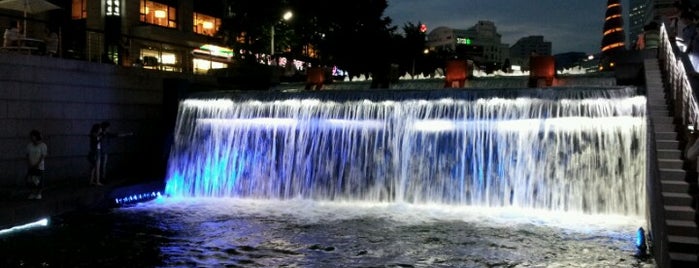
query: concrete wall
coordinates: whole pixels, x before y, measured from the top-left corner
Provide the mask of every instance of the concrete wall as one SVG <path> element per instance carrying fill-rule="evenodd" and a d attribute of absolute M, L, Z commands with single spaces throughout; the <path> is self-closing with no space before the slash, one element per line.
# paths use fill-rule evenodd
<path fill-rule="evenodd" d="M 109 163 L 108 175 L 114 177 L 152 178 L 163 175 L 164 140 L 163 103 L 163 80 L 167 78 L 202 79 L 206 78 L 163 72 L 46 57 L 0 53 L 0 186 L 23 185 L 26 166 L 24 149 L 29 141 L 28 134 L 31 129 L 37 129 L 41 131 L 48 146 L 49 155 L 46 161 L 46 179 L 49 184 L 69 180 L 84 180 L 87 184 L 89 164 L 86 157 L 89 141 L 88 134 L 92 124 L 107 120 L 111 122 L 113 132 L 133 132 L 135 136 L 116 139 L 112 142 Z"/>

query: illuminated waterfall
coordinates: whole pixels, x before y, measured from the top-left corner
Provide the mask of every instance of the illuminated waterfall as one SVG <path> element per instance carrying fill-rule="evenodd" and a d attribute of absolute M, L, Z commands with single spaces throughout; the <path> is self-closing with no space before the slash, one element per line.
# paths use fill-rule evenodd
<path fill-rule="evenodd" d="M 498 94 L 506 97 L 482 96 L 476 93 L 403 93 L 397 92 L 368 93 L 358 96 L 333 99 L 332 92 L 317 98 L 305 94 L 266 96 L 251 101 L 248 95 L 237 98 L 196 98 L 181 102 L 168 171 L 166 195 L 189 197 L 232 197 L 278 199 L 300 198 L 318 200 L 429 203 L 494 207 L 509 206 L 559 211 L 637 215 L 645 214 L 645 145 L 646 125 L 645 98 L 631 95 L 630 89 L 569 90 L 540 90 L 544 93 Z"/>

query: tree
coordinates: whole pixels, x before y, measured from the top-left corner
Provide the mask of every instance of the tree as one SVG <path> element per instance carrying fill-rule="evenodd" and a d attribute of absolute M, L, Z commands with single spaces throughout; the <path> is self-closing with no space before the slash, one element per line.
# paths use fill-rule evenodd
<path fill-rule="evenodd" d="M 397 45 L 392 50 L 397 52 L 398 54 L 395 59 L 395 62 L 399 63 L 401 73 L 409 73 L 414 76 L 415 74 L 422 73 L 426 62 L 426 56 L 424 53 L 424 49 L 426 48 L 426 44 L 425 40 L 426 36 L 424 32 L 422 32 L 421 27 L 422 23 L 413 24 L 412 22 L 408 22 L 403 27 L 404 36 L 397 35 L 398 40 L 393 44 Z"/>
<path fill-rule="evenodd" d="M 269 32 L 272 25 L 279 25 L 279 31 L 275 31 L 275 47 L 278 39 L 280 47 L 290 48 L 292 57 L 303 58 L 309 48 L 317 49 L 319 62 L 326 65 L 336 65 L 343 69 L 355 74 L 371 72 L 390 64 L 391 48 L 390 44 L 395 27 L 390 26 L 392 20 L 383 14 L 388 5 L 387 0 L 360 0 L 337 2 L 318 0 L 275 0 L 265 1 L 225 0 L 230 15 L 223 20 L 220 32 L 226 37 L 227 43 L 238 51 L 242 49 L 251 53 L 268 53 L 270 40 Z M 292 21 L 283 25 L 277 24 L 281 15 L 287 9 L 292 10 L 294 14 Z"/>
<path fill-rule="evenodd" d="M 269 51 L 270 35 L 270 27 L 277 22 L 282 13 L 283 0 L 250 1 L 244 0 L 226 0 L 227 16 L 222 21 L 220 32 L 225 38 L 226 44 L 234 48 L 238 51 L 242 50 L 251 53 L 259 53 L 265 51 Z M 246 56 L 236 52 L 237 57 Z"/>

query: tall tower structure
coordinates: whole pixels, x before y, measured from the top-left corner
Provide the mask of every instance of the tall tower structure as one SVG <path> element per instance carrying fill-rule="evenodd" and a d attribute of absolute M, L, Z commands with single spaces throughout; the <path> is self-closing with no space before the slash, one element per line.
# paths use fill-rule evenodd
<path fill-rule="evenodd" d="M 626 50 L 625 43 L 625 39 L 621 0 L 608 0 L 603 31 L 603 37 L 601 47 L 602 55 L 600 61 L 600 69 L 601 71 L 613 69 L 616 61 L 616 58 Z"/>

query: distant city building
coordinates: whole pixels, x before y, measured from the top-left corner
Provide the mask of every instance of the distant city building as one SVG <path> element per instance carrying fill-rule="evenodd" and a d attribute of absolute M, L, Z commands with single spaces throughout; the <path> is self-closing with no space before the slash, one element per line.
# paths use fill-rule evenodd
<path fill-rule="evenodd" d="M 528 70 L 529 63 L 529 59 L 532 53 L 535 53 L 539 55 L 551 55 L 552 51 L 552 43 L 548 41 L 544 41 L 544 36 L 529 36 L 519 39 L 510 49 L 510 53 L 511 61 L 513 65 L 518 65 L 522 66 L 526 70 Z"/>
<path fill-rule="evenodd" d="M 653 20 L 653 14 L 654 0 L 630 0 L 630 5 L 628 19 L 629 17 L 629 30 L 628 39 L 632 48 L 637 41 L 639 34 L 643 33 L 643 27 L 651 21 Z"/>
<path fill-rule="evenodd" d="M 427 36 L 427 46 L 434 51 L 443 51 L 452 52 L 456 54 L 473 60 L 481 64 L 492 65 L 501 65 L 505 60 L 509 58 L 509 45 L 501 43 L 501 35 L 497 33 L 497 29 L 494 23 L 490 21 L 479 21 L 475 26 L 465 30 L 456 29 L 445 27 L 438 27 L 431 31 Z"/>
<path fill-rule="evenodd" d="M 554 55 L 557 70 L 569 69 L 578 66 L 582 66 L 583 61 L 588 60 L 588 55 L 583 52 L 568 52 Z"/>

